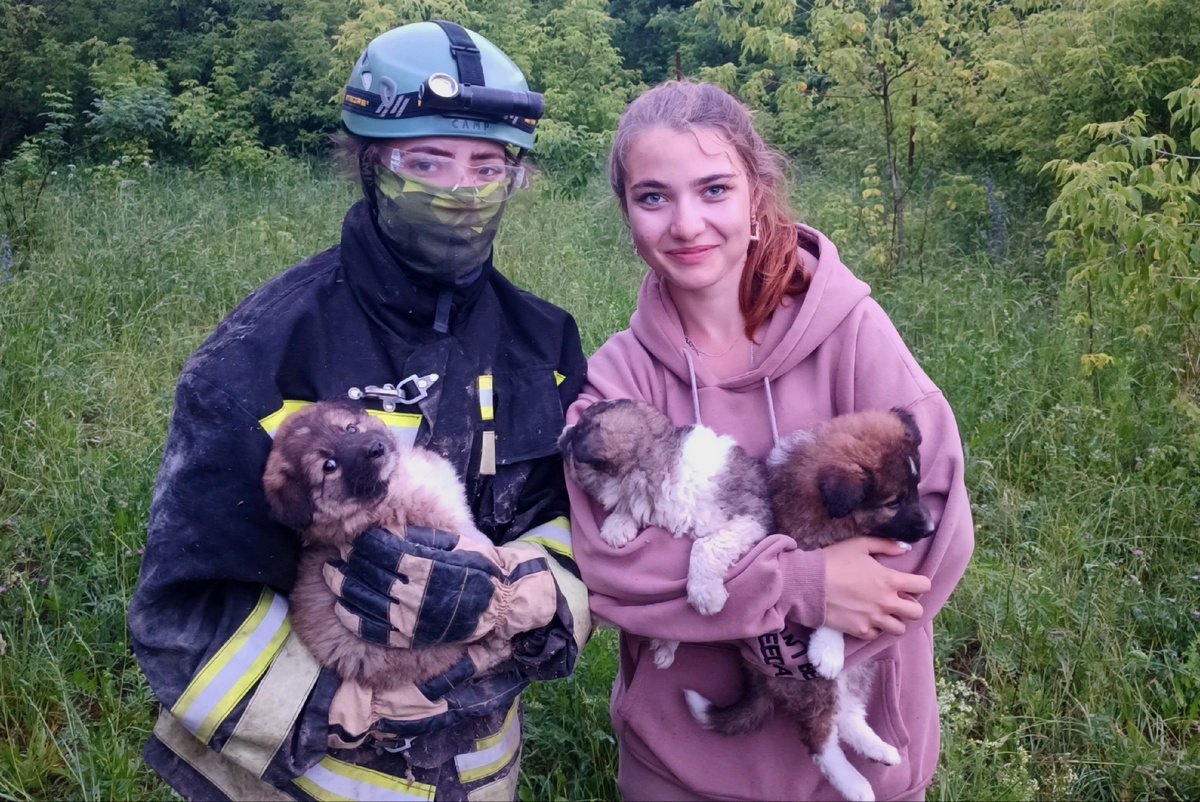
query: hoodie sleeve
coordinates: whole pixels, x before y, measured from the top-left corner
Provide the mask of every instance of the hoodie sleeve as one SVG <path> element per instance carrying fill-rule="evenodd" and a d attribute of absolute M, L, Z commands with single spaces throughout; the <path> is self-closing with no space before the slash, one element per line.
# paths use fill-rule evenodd
<path fill-rule="evenodd" d="M 973 520 L 966 489 L 964 455 L 957 423 L 948 401 L 919 366 L 886 314 L 870 299 L 863 304 L 862 313 L 850 321 L 854 328 L 853 348 L 843 349 L 833 387 L 839 412 L 902 406 L 912 414 L 922 434 L 920 493 L 936 524 L 935 534 L 914 544 L 913 551 L 898 557 L 878 556 L 880 563 L 900 571 L 923 574 L 931 579 L 931 590 L 918 599 L 924 609 L 921 620 L 906 623 L 909 632 L 928 625 L 945 604 L 965 571 L 974 547 Z M 784 629 L 743 643 L 743 654 L 766 672 L 778 675 L 780 666 L 801 666 L 808 663 L 804 648 L 808 635 L 804 622 L 793 618 Z M 846 636 L 847 665 L 865 660 L 893 645 L 899 636 L 883 635 L 870 642 Z"/>
<path fill-rule="evenodd" d="M 723 610 L 712 617 L 701 615 L 687 602 L 686 583 L 692 541 L 658 528 L 645 529 L 634 541 L 618 549 L 603 542 L 598 532 L 606 515 L 602 507 L 568 479 L 576 560 L 589 591 L 592 613 L 626 631 L 640 636 L 694 642 L 741 640 L 780 630 L 789 619 L 808 627 L 820 626 L 824 618 L 824 554 L 799 551 L 791 539 L 778 534 L 767 537 L 730 567 L 725 584 L 730 596 Z M 631 348 L 621 346 L 619 337 L 596 353 L 589 362 L 588 381 L 581 396 L 568 411 L 567 425 L 573 425 L 587 406 L 605 398 L 630 398 L 661 406 L 653 391 L 653 368 L 645 358 L 637 359 Z"/>

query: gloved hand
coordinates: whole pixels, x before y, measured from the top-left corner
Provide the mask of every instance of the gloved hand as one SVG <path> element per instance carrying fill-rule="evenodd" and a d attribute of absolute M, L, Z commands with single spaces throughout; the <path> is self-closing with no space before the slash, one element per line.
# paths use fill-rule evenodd
<path fill-rule="evenodd" d="M 504 639 L 549 624 L 557 608 L 557 590 L 544 555 L 535 549 L 508 546 L 499 547 L 429 528 L 409 526 L 403 539 L 381 528 L 370 528 L 358 536 L 344 559 L 325 563 L 324 578 L 339 600 L 335 612 L 344 625 L 364 640 L 389 647 L 418 648 L 440 644 L 469 643 L 488 637 Z"/>
<path fill-rule="evenodd" d="M 475 644 L 468 647 L 463 660 L 444 674 L 419 685 L 410 685 L 384 690 L 374 690 L 353 680 L 343 680 L 331 701 L 329 716 L 329 746 L 338 749 L 359 748 L 369 736 L 386 743 L 392 739 L 416 736 L 451 726 L 464 719 L 508 707 L 530 682 L 512 661 L 488 672 L 481 668 L 493 659 L 485 644 Z"/>

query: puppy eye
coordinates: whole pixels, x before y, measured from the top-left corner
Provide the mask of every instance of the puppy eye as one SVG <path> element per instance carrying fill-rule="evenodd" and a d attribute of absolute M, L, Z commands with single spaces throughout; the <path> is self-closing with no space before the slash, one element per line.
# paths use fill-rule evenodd
<path fill-rule="evenodd" d="M 894 510 L 900 508 L 901 504 L 900 499 L 894 499 L 882 505 L 889 510 Z"/>
<path fill-rule="evenodd" d="M 323 464 L 322 468 L 324 473 L 328 474 L 333 472 L 338 469 L 338 464 L 336 460 L 332 459 L 327 459 Z"/>
<path fill-rule="evenodd" d="M 357 433 L 359 430 L 356 424 L 349 424 L 346 428 L 347 433 Z"/>

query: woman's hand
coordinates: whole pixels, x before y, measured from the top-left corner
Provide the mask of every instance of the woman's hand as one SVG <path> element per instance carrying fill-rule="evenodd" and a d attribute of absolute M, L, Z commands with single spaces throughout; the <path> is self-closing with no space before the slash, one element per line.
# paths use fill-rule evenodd
<path fill-rule="evenodd" d="M 823 548 L 826 559 L 826 613 L 825 626 L 863 640 L 872 640 L 884 633 L 900 636 L 905 632 L 905 620 L 918 620 L 924 614 L 921 605 L 910 597 L 930 591 L 930 579 L 920 574 L 909 574 L 885 567 L 875 559 L 874 554 L 898 556 L 907 552 L 909 548 L 895 541 L 877 538 L 859 537 Z"/>

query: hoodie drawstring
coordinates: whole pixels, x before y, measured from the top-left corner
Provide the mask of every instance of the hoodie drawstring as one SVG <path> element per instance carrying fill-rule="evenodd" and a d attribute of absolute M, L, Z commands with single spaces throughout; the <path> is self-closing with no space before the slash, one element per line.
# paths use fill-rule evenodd
<path fill-rule="evenodd" d="M 763 380 L 765 389 L 768 408 L 768 413 L 770 422 L 773 441 L 773 448 L 778 448 L 780 443 L 777 421 L 774 407 L 770 381 L 769 376 L 764 376 Z"/>
<path fill-rule="evenodd" d="M 692 354 L 688 348 L 681 349 L 688 367 L 695 422 L 696 425 L 702 425 L 700 409 L 698 386 Z M 778 449 L 780 442 L 777 419 L 774 407 L 772 390 L 769 376 L 764 376 L 763 381 L 766 397 L 768 414 L 772 436 L 773 448 Z"/>
<path fill-rule="evenodd" d="M 682 348 L 682 352 L 688 365 L 692 398 L 693 402 L 695 425 L 702 425 L 698 392 L 698 388 L 692 355 L 688 348 Z"/>

